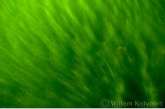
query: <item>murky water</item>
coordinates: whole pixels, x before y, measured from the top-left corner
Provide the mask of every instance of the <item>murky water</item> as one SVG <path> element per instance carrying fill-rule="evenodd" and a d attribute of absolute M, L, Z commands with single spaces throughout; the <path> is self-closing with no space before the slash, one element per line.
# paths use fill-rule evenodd
<path fill-rule="evenodd" d="M 136 101 L 157 102 L 164 102 L 165 92 L 165 34 L 165 0 L 33 0 L 29 1 L 15 0 L 1 0 L 0 3 L 0 107 L 101 107 L 100 103 L 102 99 L 106 99 L 110 101 L 115 101 L 132 102 Z M 117 105 L 113 106 L 109 101 L 108 107 L 148 107 L 143 105 L 141 106 L 135 105 L 129 106 Z M 164 107 L 165 103 L 163 106 L 148 106 L 151 107 Z"/>

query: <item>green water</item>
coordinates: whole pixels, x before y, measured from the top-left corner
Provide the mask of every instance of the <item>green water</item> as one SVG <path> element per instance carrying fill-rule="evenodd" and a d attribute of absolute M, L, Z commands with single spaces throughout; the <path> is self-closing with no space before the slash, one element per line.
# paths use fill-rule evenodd
<path fill-rule="evenodd" d="M 157 102 L 165 102 L 165 44 L 165 0 L 1 0 L 0 3 L 0 107 L 102 107 L 100 103 L 102 99 L 106 99 L 110 101 L 117 101 L 132 102 L 136 101 Z M 132 105 L 131 107 L 165 107 L 165 103 L 163 106 L 142 106 Z M 129 106 L 112 106 L 110 103 L 108 107 L 127 107 Z"/>

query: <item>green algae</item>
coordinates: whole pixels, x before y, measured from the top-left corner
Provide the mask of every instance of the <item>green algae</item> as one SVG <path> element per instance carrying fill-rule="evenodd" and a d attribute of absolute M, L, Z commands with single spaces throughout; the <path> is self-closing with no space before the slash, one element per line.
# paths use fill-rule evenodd
<path fill-rule="evenodd" d="M 165 76 L 165 57 L 165 30 L 165 21 L 164 19 L 165 15 L 164 6 L 165 2 L 162 0 L 149 0 L 151 1 L 135 0 L 130 1 L 128 0 L 77 0 L 73 1 L 65 0 L 39 0 L 28 1 L 14 0 L 1 0 L 0 7 L 0 92 L 0 107 L 101 107 L 100 101 L 105 98 L 110 101 L 133 101 L 164 102 L 165 81 L 163 77 Z M 109 105 L 109 107 L 125 107 L 123 106 L 115 106 Z M 156 106 L 160 108 L 165 106 Z M 134 105 L 131 107 L 139 107 Z M 148 106 L 140 106 L 144 107 Z"/>

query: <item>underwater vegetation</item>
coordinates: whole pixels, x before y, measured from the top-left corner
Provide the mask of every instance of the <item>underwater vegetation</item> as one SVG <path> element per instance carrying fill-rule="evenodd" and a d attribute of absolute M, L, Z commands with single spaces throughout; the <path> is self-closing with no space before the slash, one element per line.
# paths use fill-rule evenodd
<path fill-rule="evenodd" d="M 0 3 L 0 107 L 105 107 L 165 107 L 165 32 L 165 0 L 1 0 Z M 132 102 L 132 105 L 123 105 L 123 103 L 114 105 L 112 102 Z M 147 105 L 143 102 L 163 103 L 160 105 Z M 136 104 L 135 102 L 142 102 L 145 104 Z M 102 100 L 107 100 L 109 101 L 102 102 Z"/>

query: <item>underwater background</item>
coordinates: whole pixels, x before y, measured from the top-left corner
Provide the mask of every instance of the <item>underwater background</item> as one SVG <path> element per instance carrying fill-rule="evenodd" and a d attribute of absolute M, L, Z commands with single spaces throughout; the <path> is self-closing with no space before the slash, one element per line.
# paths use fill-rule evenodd
<path fill-rule="evenodd" d="M 108 100 L 110 104 L 103 104 L 104 106 L 111 107 L 165 107 L 165 20 L 165 0 L 0 0 L 0 107 L 104 107 L 99 103 L 104 99 Z M 135 104 L 131 106 L 115 105 L 115 106 L 110 103 L 112 101 L 117 101 L 132 102 L 136 101 L 157 102 L 162 102 L 164 105 L 150 106 L 143 105 L 141 106 Z"/>

